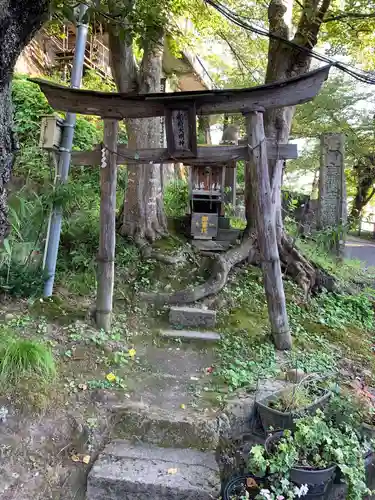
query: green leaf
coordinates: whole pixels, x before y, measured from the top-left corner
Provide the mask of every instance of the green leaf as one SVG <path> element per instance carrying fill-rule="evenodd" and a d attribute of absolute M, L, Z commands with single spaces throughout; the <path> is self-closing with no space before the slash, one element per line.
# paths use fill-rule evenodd
<path fill-rule="evenodd" d="M 8 239 L 5 239 L 3 243 L 4 243 L 4 247 L 8 256 L 10 256 L 12 252 L 11 249 L 10 244 Z"/>

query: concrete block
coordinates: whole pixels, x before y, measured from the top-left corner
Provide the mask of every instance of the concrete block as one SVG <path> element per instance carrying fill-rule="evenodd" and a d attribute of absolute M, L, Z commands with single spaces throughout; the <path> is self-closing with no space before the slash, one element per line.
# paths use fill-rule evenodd
<path fill-rule="evenodd" d="M 201 332 L 197 331 L 177 330 L 161 330 L 161 336 L 169 338 L 179 338 L 183 340 L 189 340 L 212 341 L 219 341 L 221 338 L 220 334 L 215 332 Z"/>
<path fill-rule="evenodd" d="M 178 326 L 195 327 L 199 326 L 206 327 L 214 327 L 216 323 L 216 311 L 189 307 L 179 307 L 175 306 L 170 308 L 169 319 L 171 325 Z"/>
<path fill-rule="evenodd" d="M 87 489 L 87 500 L 211 500 L 219 497 L 220 491 L 220 484 L 219 471 L 213 453 L 204 453 L 187 449 L 164 449 L 142 444 L 135 446 L 126 441 L 115 441 L 108 445 L 93 466 L 88 476 Z"/>

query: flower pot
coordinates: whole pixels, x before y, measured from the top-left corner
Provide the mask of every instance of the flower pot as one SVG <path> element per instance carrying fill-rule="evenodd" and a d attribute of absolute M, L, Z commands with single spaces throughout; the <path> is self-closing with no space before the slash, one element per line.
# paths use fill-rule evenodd
<path fill-rule="evenodd" d="M 324 500 L 332 497 L 330 497 L 333 485 L 333 481 L 331 479 L 328 483 L 324 483 L 320 485 L 310 486 L 312 485 L 310 485 L 308 493 L 303 497 L 302 496 L 303 500 Z"/>
<path fill-rule="evenodd" d="M 311 486 L 316 485 L 327 483 L 331 480 L 336 470 L 336 464 L 324 469 L 318 469 L 306 467 L 294 467 L 290 469 L 290 481 L 298 485 L 306 484 Z M 272 445 L 277 443 L 283 435 L 283 431 L 279 431 L 272 434 L 266 439 L 265 444 L 265 448 L 268 454 L 272 454 Z"/>
<path fill-rule="evenodd" d="M 259 493 L 260 489 L 265 488 L 265 478 L 260 478 L 251 474 L 245 474 L 247 475 L 235 476 L 231 477 L 223 487 L 222 492 L 222 500 L 233 500 L 239 498 L 247 493 L 249 494 L 249 498 L 255 498 Z"/>
<path fill-rule="evenodd" d="M 276 401 L 280 395 L 282 395 L 285 391 L 286 390 L 279 391 L 267 397 L 260 401 L 256 402 L 256 408 L 263 427 L 265 431 L 271 428 L 275 430 L 286 429 L 294 429 L 294 420 L 297 418 L 307 414 L 314 414 L 317 409 L 322 409 L 328 401 L 331 395 L 331 391 L 326 391 L 310 405 L 300 409 L 289 412 L 283 412 L 268 406 L 269 401 Z"/>
<path fill-rule="evenodd" d="M 336 470 L 336 465 L 333 465 L 328 468 L 323 469 L 319 469 L 303 467 L 295 467 L 291 468 L 290 473 L 290 480 L 298 485 L 306 484 L 309 485 L 319 485 L 327 483 L 331 480 Z"/>

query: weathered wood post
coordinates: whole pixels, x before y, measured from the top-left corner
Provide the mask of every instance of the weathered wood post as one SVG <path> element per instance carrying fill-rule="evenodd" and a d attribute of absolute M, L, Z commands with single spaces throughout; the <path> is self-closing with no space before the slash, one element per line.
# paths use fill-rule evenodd
<path fill-rule="evenodd" d="M 272 201 L 272 191 L 269 174 L 266 137 L 265 137 L 262 108 L 245 112 L 248 138 L 248 148 L 250 181 L 252 182 L 255 201 L 256 224 L 263 276 L 271 330 L 277 349 L 283 350 L 292 348 L 292 340 L 289 327 L 279 254 L 276 235 L 276 211 Z"/>
<path fill-rule="evenodd" d="M 318 229 L 326 229 L 330 228 L 336 232 L 335 238 L 332 242 L 332 247 L 338 257 L 343 257 L 345 246 L 345 233 L 344 229 L 347 222 L 347 211 L 346 188 L 344 165 L 344 135 L 339 133 L 326 133 L 321 136 L 321 160 L 319 182 Z"/>
<path fill-rule="evenodd" d="M 117 172 L 117 150 L 118 128 L 118 120 L 104 120 L 104 146 L 102 152 L 102 157 L 100 177 L 100 188 L 101 192 L 100 203 L 100 228 L 98 261 L 97 284 L 96 317 L 96 323 L 98 328 L 108 331 L 111 326 L 111 321 L 114 283 L 114 265 L 115 253 L 116 231 L 115 221 L 116 215 L 116 194 Z"/>

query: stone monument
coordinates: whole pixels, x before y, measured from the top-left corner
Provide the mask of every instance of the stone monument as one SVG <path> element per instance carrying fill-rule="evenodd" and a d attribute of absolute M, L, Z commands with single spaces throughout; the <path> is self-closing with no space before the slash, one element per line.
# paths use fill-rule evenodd
<path fill-rule="evenodd" d="M 338 256 L 342 256 L 345 245 L 345 237 L 344 230 L 347 220 L 347 210 L 346 187 L 344 167 L 344 135 L 337 133 L 326 133 L 321 136 L 321 160 L 319 184 L 319 194 L 318 213 L 317 228 L 321 230 L 327 229 L 331 229 L 336 235 L 332 242 L 335 250 Z"/>

